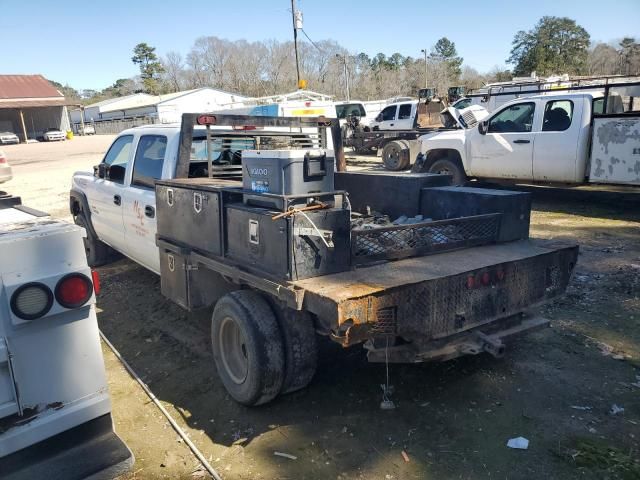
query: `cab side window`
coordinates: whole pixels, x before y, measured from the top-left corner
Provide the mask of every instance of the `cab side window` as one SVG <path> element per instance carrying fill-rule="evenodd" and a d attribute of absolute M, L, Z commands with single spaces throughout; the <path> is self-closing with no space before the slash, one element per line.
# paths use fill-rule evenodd
<path fill-rule="evenodd" d="M 563 131 L 568 129 L 571 125 L 573 112 L 573 102 L 569 100 L 555 100 L 547 102 L 543 120 L 542 131 Z"/>
<path fill-rule="evenodd" d="M 133 139 L 133 135 L 124 135 L 116 139 L 109 149 L 102 162 L 109 166 L 108 175 L 109 180 L 120 184 L 124 183 L 127 163 L 129 161 Z"/>
<path fill-rule="evenodd" d="M 161 178 L 167 142 L 167 137 L 160 135 L 145 135 L 140 137 L 135 155 L 131 185 L 148 188 L 154 188 L 154 180 Z"/>
<path fill-rule="evenodd" d="M 406 119 L 410 119 L 411 117 L 412 104 L 403 104 L 399 106 L 399 110 L 398 119 L 401 120 Z"/>
<path fill-rule="evenodd" d="M 489 122 L 488 133 L 501 133 L 524 132 L 531 132 L 536 104 L 527 102 L 510 106 L 493 116 Z"/>
<path fill-rule="evenodd" d="M 396 112 L 397 106 L 391 106 L 384 108 L 381 113 L 381 121 L 387 121 L 394 120 Z"/>

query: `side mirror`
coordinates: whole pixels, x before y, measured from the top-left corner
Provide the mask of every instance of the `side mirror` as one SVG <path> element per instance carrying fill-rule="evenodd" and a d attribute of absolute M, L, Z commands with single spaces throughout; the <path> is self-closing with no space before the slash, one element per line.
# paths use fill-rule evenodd
<path fill-rule="evenodd" d="M 381 113 L 379 114 L 375 117 L 375 121 L 377 122 L 381 122 L 382 120 L 382 115 Z"/>
<path fill-rule="evenodd" d="M 488 121 L 484 120 L 486 121 L 481 121 L 478 125 L 478 130 L 481 135 L 486 135 L 486 134 L 488 130 Z"/>
<path fill-rule="evenodd" d="M 107 178 L 108 170 L 108 165 L 104 163 L 101 163 L 96 166 L 94 166 L 94 175 L 98 178 L 104 179 Z"/>

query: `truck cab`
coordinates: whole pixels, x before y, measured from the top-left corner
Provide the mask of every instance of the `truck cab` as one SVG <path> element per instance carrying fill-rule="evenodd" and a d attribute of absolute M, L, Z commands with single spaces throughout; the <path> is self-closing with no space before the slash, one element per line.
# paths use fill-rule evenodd
<path fill-rule="evenodd" d="M 78 224 L 87 229 L 88 235 L 85 244 L 90 265 L 99 265 L 109 260 L 118 251 L 155 273 L 160 274 L 158 249 L 156 245 L 156 210 L 155 181 L 176 178 L 176 165 L 180 141 L 180 124 L 166 124 L 131 128 L 120 133 L 109 148 L 100 163 L 94 167 L 94 172 L 77 172 L 73 175 L 70 202 L 71 213 Z M 279 141 L 311 146 L 312 141 L 307 135 L 299 131 L 292 133 L 288 130 L 266 132 L 255 127 L 239 130 L 215 127 L 211 128 L 211 156 L 212 168 L 214 175 L 239 178 L 241 174 L 241 151 L 256 148 L 258 142 Z M 208 176 L 207 136 L 204 128 L 194 128 L 188 171 L 182 175 L 191 178 Z"/>
<path fill-rule="evenodd" d="M 370 125 L 372 130 L 410 130 L 414 128 L 418 104 L 418 100 L 411 100 L 409 101 L 404 101 L 391 104 L 382 109 L 382 110 Z"/>

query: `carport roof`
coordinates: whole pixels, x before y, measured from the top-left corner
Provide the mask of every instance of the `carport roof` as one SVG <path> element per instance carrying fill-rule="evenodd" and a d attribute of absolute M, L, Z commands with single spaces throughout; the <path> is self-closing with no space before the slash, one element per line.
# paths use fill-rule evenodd
<path fill-rule="evenodd" d="M 59 91 L 41 75 L 0 75 L 0 108 L 20 108 L 54 106 L 62 106 L 68 104 L 63 94 Z"/>

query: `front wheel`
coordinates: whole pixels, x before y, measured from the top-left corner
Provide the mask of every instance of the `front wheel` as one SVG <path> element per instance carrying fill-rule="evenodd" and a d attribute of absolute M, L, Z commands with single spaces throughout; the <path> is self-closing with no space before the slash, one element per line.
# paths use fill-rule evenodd
<path fill-rule="evenodd" d="M 466 181 L 466 175 L 461 165 L 457 162 L 448 158 L 444 158 L 434 162 L 430 167 L 428 173 L 445 174 L 452 176 L 452 185 L 463 185 Z"/>
<path fill-rule="evenodd" d="M 90 229 L 88 226 L 88 221 L 83 213 L 79 213 L 74 219 L 76 225 L 84 228 L 86 232 L 86 237 L 83 239 L 88 266 L 93 267 L 97 267 L 109 262 L 112 251 L 109 246 L 105 244 L 92 234 Z"/>
<path fill-rule="evenodd" d="M 283 342 L 277 319 L 265 298 L 256 292 L 249 290 L 240 290 L 228 294 L 218 301 L 213 312 L 211 331 L 212 350 L 218 373 L 226 389 L 233 399 L 244 405 L 253 406 L 269 402 L 279 394 L 284 381 L 285 363 Z"/>

